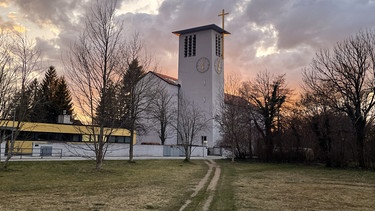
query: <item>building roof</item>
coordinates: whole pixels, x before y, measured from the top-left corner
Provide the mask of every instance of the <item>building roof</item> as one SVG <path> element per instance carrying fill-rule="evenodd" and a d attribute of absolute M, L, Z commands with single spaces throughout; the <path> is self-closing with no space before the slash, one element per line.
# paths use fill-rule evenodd
<path fill-rule="evenodd" d="M 158 73 L 151 71 L 148 73 L 152 74 L 161 79 L 169 84 L 177 86 L 179 86 L 178 79 L 177 79 L 173 77 Z"/>
<path fill-rule="evenodd" d="M 214 30 L 218 32 L 219 33 L 226 34 L 230 34 L 229 32 L 225 30 L 214 24 L 209 24 L 211 25 L 208 25 L 197 27 L 192 28 L 188 29 L 181 30 L 172 32 L 172 33 L 177 35 L 178 36 L 182 35 L 183 34 L 193 33 L 195 32 L 207 30 Z"/>
<path fill-rule="evenodd" d="M 93 134 L 99 134 L 100 126 L 80 125 L 63 124 L 49 123 L 27 122 L 20 122 L 19 129 L 20 131 L 33 132 L 42 132 L 55 133 L 78 134 L 88 135 Z M 117 136 L 130 136 L 130 131 L 126 129 L 122 128 L 108 128 L 104 127 L 104 133 L 107 135 L 111 134 Z M 0 129 L 12 130 L 13 128 L 17 127 L 18 123 L 17 121 L 5 120 L 0 120 Z"/>

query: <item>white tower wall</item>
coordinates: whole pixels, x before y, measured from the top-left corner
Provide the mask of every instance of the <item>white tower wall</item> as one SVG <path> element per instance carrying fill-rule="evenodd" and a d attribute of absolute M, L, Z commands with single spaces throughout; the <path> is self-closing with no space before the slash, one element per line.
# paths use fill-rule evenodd
<path fill-rule="evenodd" d="M 209 120 L 208 125 L 208 129 L 197 136 L 194 144 L 200 144 L 202 135 L 207 137 L 207 147 L 214 147 L 221 138 L 216 122 L 213 120 L 219 108 L 220 104 L 223 100 L 224 92 L 224 71 L 219 72 L 215 71 L 216 66 L 214 62 L 218 59 L 221 59 L 221 55 L 218 55 L 218 46 L 217 36 L 221 37 L 223 33 L 230 34 L 215 25 L 209 25 L 200 27 L 174 32 L 175 34 L 179 35 L 179 48 L 178 71 L 178 75 L 181 86 L 181 93 L 186 100 L 188 100 L 198 106 L 206 115 Z M 186 55 L 186 37 L 195 37 L 195 53 Z M 197 70 L 197 61 L 202 58 L 207 58 L 209 62 L 209 65 L 207 70 L 203 72 Z M 220 40 L 219 51 L 221 54 L 221 42 Z"/>

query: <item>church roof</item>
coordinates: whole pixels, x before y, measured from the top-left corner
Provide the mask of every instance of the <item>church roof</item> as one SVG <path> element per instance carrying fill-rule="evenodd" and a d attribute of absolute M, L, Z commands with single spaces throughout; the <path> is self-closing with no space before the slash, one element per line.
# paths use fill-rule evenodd
<path fill-rule="evenodd" d="M 218 33 L 229 34 L 230 34 L 229 32 L 225 30 L 214 24 L 209 24 L 211 25 L 208 25 L 197 27 L 192 28 L 188 29 L 181 30 L 172 32 L 172 33 L 177 35 L 178 36 L 182 35 L 183 34 L 193 33 L 195 32 L 207 30 L 214 30 L 218 32 Z"/>
<path fill-rule="evenodd" d="M 178 79 L 177 79 L 173 77 L 158 73 L 152 71 L 148 72 L 163 80 L 169 84 L 177 86 L 179 86 Z"/>

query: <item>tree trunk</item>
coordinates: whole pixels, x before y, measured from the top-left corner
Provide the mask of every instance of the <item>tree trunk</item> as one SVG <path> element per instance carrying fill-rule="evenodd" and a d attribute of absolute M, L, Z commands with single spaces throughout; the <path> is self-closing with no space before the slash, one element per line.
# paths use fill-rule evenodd
<path fill-rule="evenodd" d="M 185 146 L 185 160 L 183 161 L 187 162 L 190 162 L 190 146 Z"/>
<path fill-rule="evenodd" d="M 99 146 L 97 146 L 96 157 L 96 170 L 100 170 L 101 169 L 104 157 L 104 153 L 103 150 L 105 142 L 104 137 L 104 128 L 102 125 L 100 128 L 98 140 L 98 143 L 95 143 Z"/>
<path fill-rule="evenodd" d="M 253 156 L 252 147 L 252 131 L 251 126 L 250 124 L 250 129 L 248 138 L 249 142 L 249 157 L 251 160 Z"/>
<path fill-rule="evenodd" d="M 160 134 L 161 144 L 163 145 L 165 144 L 166 136 L 166 125 L 165 127 L 162 121 L 161 125 Z"/>
<path fill-rule="evenodd" d="M 16 138 L 17 137 L 19 132 L 18 131 L 20 127 L 20 121 L 17 121 L 17 126 L 14 126 L 13 124 L 12 130 L 12 134 L 10 142 L 9 141 L 7 152 L 8 150 L 7 156 L 4 162 L 3 168 L 5 169 L 7 168 L 9 164 L 9 160 L 12 158 L 13 154 L 14 146 Z M 13 119 L 13 123 L 15 121 L 14 117 Z M 16 131 L 14 131 L 14 128 L 16 128 Z"/>
<path fill-rule="evenodd" d="M 96 170 L 101 170 L 102 165 L 103 161 L 104 160 L 100 157 L 102 157 L 102 153 L 100 153 L 100 148 L 99 151 L 96 157 Z"/>
<path fill-rule="evenodd" d="M 4 162 L 3 168 L 6 169 L 7 169 L 9 162 L 10 158 L 11 159 L 13 155 L 14 144 L 14 140 L 11 140 L 10 143 L 10 145 L 8 144 L 7 155 Z"/>
<path fill-rule="evenodd" d="M 131 133 L 130 137 L 131 141 L 130 139 L 129 152 L 129 162 L 134 162 L 134 158 L 133 160 L 134 155 L 133 151 L 135 150 L 133 150 L 134 146 L 133 141 L 134 135 L 134 131 L 132 128 L 130 132 Z"/>
<path fill-rule="evenodd" d="M 356 130 L 357 147 L 357 151 L 358 161 L 359 167 L 364 168 L 366 167 L 364 156 L 364 150 L 365 132 L 365 125 L 364 121 L 360 121 L 357 123 Z"/>
<path fill-rule="evenodd" d="M 232 156 L 231 161 L 234 162 L 235 152 L 235 144 L 233 139 L 231 142 L 232 154 Z"/>
<path fill-rule="evenodd" d="M 267 125 L 266 128 L 266 161 L 270 161 L 272 157 L 273 149 L 272 135 L 271 128 L 267 128 Z"/>

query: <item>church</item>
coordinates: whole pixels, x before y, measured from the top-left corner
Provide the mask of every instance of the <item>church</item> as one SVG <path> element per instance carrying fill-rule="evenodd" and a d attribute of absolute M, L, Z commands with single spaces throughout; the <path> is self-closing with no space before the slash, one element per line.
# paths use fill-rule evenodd
<path fill-rule="evenodd" d="M 178 79 L 167 76 L 159 73 L 151 72 L 147 73 L 148 77 L 154 77 L 172 97 L 173 106 L 179 110 L 180 104 L 179 100 L 182 98 L 192 103 L 205 113 L 207 121 L 207 128 L 195 136 L 194 145 L 206 147 L 209 151 L 213 152 L 221 139 L 220 130 L 214 118 L 219 110 L 219 106 L 224 100 L 224 36 L 231 34 L 215 24 L 207 25 L 171 32 L 178 36 L 179 43 L 178 52 Z M 157 130 L 150 130 L 148 133 L 137 136 L 137 144 L 145 144 L 160 143 L 160 139 Z M 172 126 L 167 127 L 168 135 L 164 145 L 179 145 L 177 131 Z M 151 127 L 158 125 L 148 125 Z"/>

